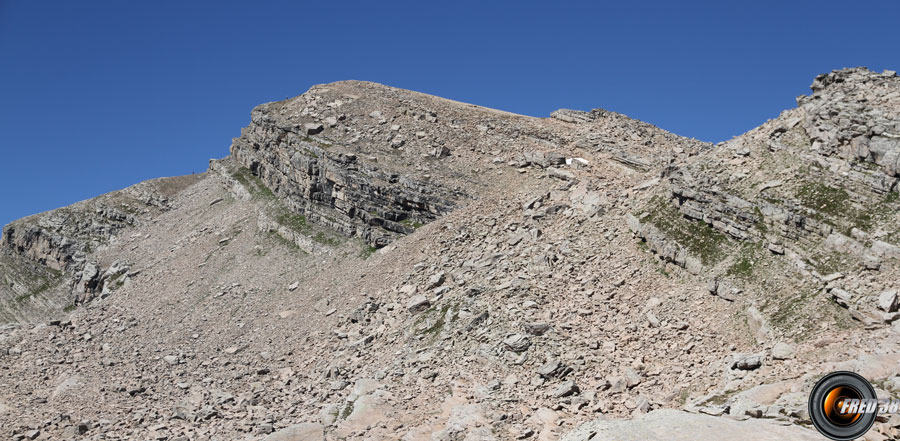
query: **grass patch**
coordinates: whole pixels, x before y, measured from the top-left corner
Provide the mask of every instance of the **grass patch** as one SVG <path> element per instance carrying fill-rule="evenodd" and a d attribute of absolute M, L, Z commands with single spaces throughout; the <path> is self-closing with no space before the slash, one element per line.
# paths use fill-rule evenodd
<path fill-rule="evenodd" d="M 825 300 L 820 297 L 820 291 L 813 287 L 807 287 L 787 297 L 771 297 L 767 299 L 760 309 L 769 317 L 769 324 L 774 328 L 793 338 L 798 342 L 810 339 L 818 335 L 817 331 L 824 326 L 842 329 L 850 329 L 854 326 L 846 310 L 831 300 Z"/>
<path fill-rule="evenodd" d="M 439 308 L 436 304 L 421 314 L 414 323 L 414 329 L 418 335 L 429 337 L 432 339 L 436 338 L 444 328 L 447 320 L 448 312 L 452 310 L 451 321 L 455 321 L 458 316 L 460 306 L 457 302 L 456 304 L 445 304 Z"/>
<path fill-rule="evenodd" d="M 274 199 L 275 197 L 274 193 L 266 186 L 260 178 L 252 174 L 252 173 L 247 167 L 241 167 L 231 173 L 231 176 L 247 189 L 254 198 L 259 199 Z"/>
<path fill-rule="evenodd" d="M 720 406 L 726 404 L 732 397 L 738 393 L 737 389 L 732 391 L 725 392 L 716 395 L 707 400 L 708 404 Z"/>
<path fill-rule="evenodd" d="M 320 231 L 309 237 L 315 241 L 321 244 L 331 246 L 337 246 L 342 242 L 337 238 Z"/>
<path fill-rule="evenodd" d="M 274 242 L 285 247 L 293 252 L 301 253 L 302 255 L 307 253 L 302 249 L 294 242 L 285 238 L 274 231 L 270 231 L 266 233 L 267 237 Z M 268 253 L 262 253 L 262 252 L 258 250 L 257 254 L 262 256 Z"/>
<path fill-rule="evenodd" d="M 415 229 L 417 229 L 425 225 L 417 221 L 415 221 L 411 219 L 405 219 L 399 222 L 399 223 L 405 226 Z"/>
<path fill-rule="evenodd" d="M 754 205 L 753 210 L 754 210 L 754 214 L 758 217 L 758 221 L 754 225 L 757 230 L 763 235 L 768 234 L 769 228 L 765 221 L 765 217 L 761 210 L 760 210 L 758 206 Z"/>
<path fill-rule="evenodd" d="M 896 206 L 900 195 L 891 191 L 880 201 L 865 208 L 858 208 L 854 205 L 853 197 L 843 188 L 838 188 L 826 185 L 820 182 L 807 182 L 800 186 L 797 192 L 797 199 L 802 206 L 813 210 L 812 218 L 836 226 L 841 226 L 844 233 L 848 235 L 853 228 L 868 232 L 873 231 L 876 224 L 880 221 L 894 214 L 898 210 Z"/>
<path fill-rule="evenodd" d="M 290 211 L 281 204 L 277 204 L 270 209 L 276 211 L 275 217 L 275 221 L 279 224 L 307 237 L 320 244 L 333 247 L 341 244 L 341 239 L 335 235 L 326 233 L 319 228 L 314 227 L 307 219 L 304 215 L 296 214 Z"/>
<path fill-rule="evenodd" d="M 354 409 L 354 402 L 348 402 L 343 408 L 340 412 L 339 417 L 342 421 L 349 417 Z"/>
<path fill-rule="evenodd" d="M 377 250 L 377 248 L 373 246 L 369 245 L 363 245 L 363 247 L 358 256 L 362 258 L 362 259 L 366 259 L 373 255 Z"/>
<path fill-rule="evenodd" d="M 305 233 L 309 230 L 306 217 L 302 215 L 292 213 L 286 210 L 282 210 L 276 217 L 276 221 L 280 224 L 289 228 L 297 232 Z"/>
<path fill-rule="evenodd" d="M 797 193 L 797 197 L 800 203 L 805 206 L 825 215 L 834 216 L 841 214 L 845 211 L 850 200 L 850 195 L 842 188 L 836 188 L 828 186 L 819 182 L 813 182 L 802 184 Z"/>
<path fill-rule="evenodd" d="M 690 397 L 690 393 L 689 389 L 685 388 L 682 388 L 678 396 L 677 400 L 680 406 L 684 406 L 687 402 Z"/>
<path fill-rule="evenodd" d="M 331 147 L 331 144 L 325 143 L 307 136 L 303 136 L 301 140 L 308 143 L 314 144 L 318 146 L 323 149 L 327 149 Z M 310 155 L 318 159 L 318 156 L 314 153 L 308 150 L 307 151 Z"/>
<path fill-rule="evenodd" d="M 37 286 L 24 294 L 18 296 L 14 299 L 18 303 L 23 303 L 35 296 L 42 294 L 58 284 L 62 277 L 62 272 L 50 269 L 47 269 L 48 274 L 41 274 L 35 275 L 35 282 L 32 286 Z"/>
<path fill-rule="evenodd" d="M 63 308 L 63 312 L 64 312 L 68 313 L 73 311 L 77 308 L 76 305 L 72 304 L 69 304 Z"/>
<path fill-rule="evenodd" d="M 679 210 L 668 201 L 660 197 L 656 197 L 651 200 L 646 221 L 655 226 L 669 238 L 683 247 L 692 254 L 699 257 L 705 265 L 710 265 L 724 256 L 729 243 L 726 236 L 704 222 L 686 219 Z"/>
<path fill-rule="evenodd" d="M 729 267 L 726 272 L 727 275 L 742 279 L 749 279 L 753 274 L 757 266 L 764 257 L 763 248 L 760 244 L 754 242 L 750 242 L 742 245 L 739 251 L 735 257 L 735 261 Z"/>
<path fill-rule="evenodd" d="M 808 257 L 808 261 L 815 270 L 823 276 L 842 271 L 845 273 L 852 269 L 855 263 L 849 256 L 838 252 L 833 251 L 824 253 L 817 253 Z"/>

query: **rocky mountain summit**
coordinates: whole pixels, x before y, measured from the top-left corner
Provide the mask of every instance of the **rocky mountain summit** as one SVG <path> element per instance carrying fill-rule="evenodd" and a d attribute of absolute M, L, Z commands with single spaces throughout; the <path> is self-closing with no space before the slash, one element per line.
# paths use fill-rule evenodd
<path fill-rule="evenodd" d="M 732 140 L 714 145 L 678 136 L 615 112 L 558 110 L 548 118 L 527 117 L 367 82 L 348 81 L 316 86 L 298 97 L 258 106 L 225 158 L 211 161 L 206 173 L 151 181 L 6 225 L 0 243 L 0 435 L 3 439 L 304 440 L 493 440 L 746 439 L 817 439 L 805 410 L 809 388 L 827 370 L 850 369 L 867 376 L 884 396 L 900 391 L 900 285 L 900 76 L 855 67 L 818 76 L 795 108 Z M 897 438 L 900 419 L 880 419 L 867 439 Z"/>

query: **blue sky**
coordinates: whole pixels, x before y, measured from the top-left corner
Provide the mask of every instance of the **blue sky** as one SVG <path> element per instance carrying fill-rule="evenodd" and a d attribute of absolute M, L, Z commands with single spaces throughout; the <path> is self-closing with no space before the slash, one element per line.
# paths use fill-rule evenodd
<path fill-rule="evenodd" d="M 718 142 L 747 131 L 795 104 L 794 97 L 806 93 L 814 75 L 839 68 L 863 65 L 876 70 L 900 68 L 899 1 L 761 1 L 529 2 L 367 2 L 93 1 L 0 0 L 0 224 L 124 187 L 149 178 L 205 171 L 208 158 L 226 156 L 231 139 L 247 124 L 253 105 L 300 94 L 314 84 L 350 79 L 368 80 L 529 115 L 546 116 L 557 108 L 589 109 L 599 107 L 620 112 L 685 136 Z"/>

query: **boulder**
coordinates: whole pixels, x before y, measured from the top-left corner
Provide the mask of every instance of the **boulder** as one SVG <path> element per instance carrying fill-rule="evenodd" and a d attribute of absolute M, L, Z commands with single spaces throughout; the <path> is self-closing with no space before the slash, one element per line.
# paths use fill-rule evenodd
<path fill-rule="evenodd" d="M 504 346 L 511 351 L 516 352 L 523 352 L 527 350 L 530 345 L 530 340 L 525 335 L 519 334 L 512 334 L 507 337 L 503 340 Z"/>
<path fill-rule="evenodd" d="M 895 290 L 888 290 L 880 293 L 878 299 L 878 308 L 886 312 L 896 312 L 898 309 L 898 292 Z"/>

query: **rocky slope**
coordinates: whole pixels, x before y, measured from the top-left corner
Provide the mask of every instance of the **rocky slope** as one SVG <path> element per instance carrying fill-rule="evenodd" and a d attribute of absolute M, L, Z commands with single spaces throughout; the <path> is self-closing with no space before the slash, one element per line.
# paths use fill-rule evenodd
<path fill-rule="evenodd" d="M 545 119 L 526 117 L 370 83 L 352 81 L 316 86 L 298 97 L 257 107 L 226 158 L 212 161 L 206 174 L 152 181 L 68 207 L 17 221 L 3 229 L 1 316 L 9 324 L 0 329 L 0 432 L 7 439 L 365 439 L 376 440 L 637 439 L 646 436 L 626 423 L 585 423 L 600 417 L 644 417 L 659 434 L 686 430 L 665 408 L 700 413 L 708 437 L 737 427 L 773 437 L 810 437 L 808 429 L 775 427 L 769 420 L 806 426 L 805 394 L 821 372 L 841 366 L 863 372 L 885 392 L 899 388 L 897 335 L 898 177 L 900 170 L 900 77 L 857 68 L 819 76 L 798 107 L 733 140 L 715 146 L 678 136 L 613 112 L 560 110 Z M 884 420 L 871 435 L 893 436 L 900 424 Z M 868 331 L 880 337 L 861 343 L 851 337 Z"/>

